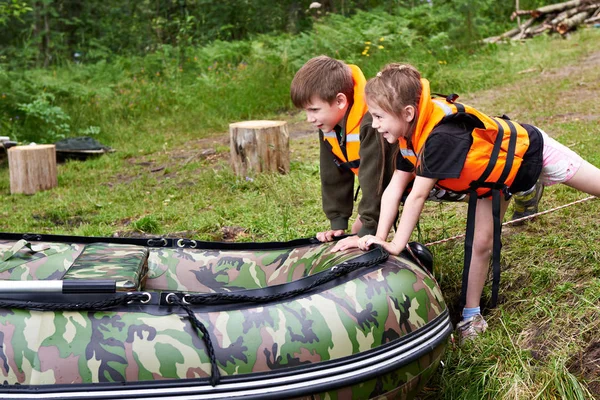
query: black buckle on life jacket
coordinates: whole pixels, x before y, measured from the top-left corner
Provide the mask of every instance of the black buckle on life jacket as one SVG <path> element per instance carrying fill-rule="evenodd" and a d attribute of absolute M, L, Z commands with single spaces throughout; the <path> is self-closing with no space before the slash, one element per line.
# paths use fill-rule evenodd
<path fill-rule="evenodd" d="M 347 162 L 341 162 L 337 157 L 333 157 L 333 161 L 338 167 L 343 169 L 350 170 L 350 171 L 354 168 L 359 168 L 360 162 L 360 160 L 355 160 Z"/>
<path fill-rule="evenodd" d="M 459 97 L 459 95 L 455 93 L 453 93 L 446 96 L 446 101 L 449 103 L 453 104 Z"/>

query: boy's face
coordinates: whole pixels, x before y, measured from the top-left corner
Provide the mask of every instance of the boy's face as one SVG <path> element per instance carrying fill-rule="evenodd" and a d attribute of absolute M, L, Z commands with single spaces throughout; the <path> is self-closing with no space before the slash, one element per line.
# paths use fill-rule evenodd
<path fill-rule="evenodd" d="M 329 132 L 333 131 L 335 126 L 343 119 L 347 110 L 348 103 L 345 95 L 339 93 L 331 104 L 326 101 L 321 99 L 317 96 L 313 96 L 309 104 L 304 107 L 307 117 L 307 121 L 309 122 L 315 127 L 325 132 Z"/>
<path fill-rule="evenodd" d="M 397 142 L 400 137 L 405 137 L 408 135 L 410 128 L 410 123 L 414 117 L 414 108 L 410 106 L 411 110 L 403 110 L 402 115 L 391 114 L 385 111 L 376 104 L 367 100 L 368 107 L 372 117 L 372 127 L 378 131 L 388 143 L 392 144 Z"/>

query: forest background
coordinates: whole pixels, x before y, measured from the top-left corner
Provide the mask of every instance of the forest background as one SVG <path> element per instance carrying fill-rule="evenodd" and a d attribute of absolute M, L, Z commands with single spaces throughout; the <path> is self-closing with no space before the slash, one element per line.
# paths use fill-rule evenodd
<path fill-rule="evenodd" d="M 434 92 L 458 92 L 464 101 L 494 115 L 508 114 L 514 119 L 537 124 L 596 165 L 600 165 L 597 95 L 600 90 L 600 30 L 591 27 L 564 35 L 545 35 L 531 40 L 482 45 L 481 40 L 515 27 L 513 2 L 489 0 L 423 1 L 329 0 L 312 9 L 310 1 L 104 0 L 0 0 L 0 134 L 20 142 L 53 143 L 65 137 L 91 136 L 117 151 L 94 159 L 59 164 L 59 187 L 30 196 L 10 195 L 7 161 L 0 158 L 0 231 L 50 233 L 95 236 L 167 235 L 208 240 L 262 241 L 285 240 L 311 236 L 327 227 L 321 210 L 316 136 L 289 100 L 289 85 L 296 70 L 310 58 L 322 53 L 360 66 L 368 79 L 389 61 L 407 61 L 417 66 L 432 83 Z M 503 269 L 500 306 L 485 313 L 490 322 L 489 334 L 465 349 L 450 347 L 445 357 L 445 366 L 422 394 L 422 399 L 600 399 L 600 256 L 597 200 L 536 218 L 523 227 L 504 228 Z M 252 119 L 285 119 L 291 126 L 291 167 L 288 175 L 269 174 L 235 177 L 229 165 L 228 123 Z M 435 256 L 435 274 L 455 320 L 462 260 L 462 240 L 453 240 L 430 247 Z M 465 211 L 463 205 L 428 204 L 416 239 L 426 243 L 464 233 Z M 548 188 L 540 206 L 546 210 L 586 197 L 567 188 Z M 520 9 L 533 9 L 556 1 L 520 0 Z"/>

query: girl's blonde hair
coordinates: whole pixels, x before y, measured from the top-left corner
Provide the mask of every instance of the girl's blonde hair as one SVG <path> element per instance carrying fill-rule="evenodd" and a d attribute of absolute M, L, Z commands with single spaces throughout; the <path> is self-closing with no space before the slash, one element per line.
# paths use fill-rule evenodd
<path fill-rule="evenodd" d="M 365 88 L 365 94 L 367 101 L 377 104 L 383 110 L 391 114 L 400 115 L 406 106 L 414 106 L 416 113 L 411 125 L 411 129 L 408 135 L 407 140 L 411 136 L 418 117 L 418 106 L 420 99 L 422 89 L 421 82 L 421 76 L 417 69 L 410 64 L 396 63 L 392 63 L 387 65 L 373 78 L 368 81 Z"/>
<path fill-rule="evenodd" d="M 415 116 L 409 126 L 409 131 L 406 136 L 409 146 L 411 146 L 410 139 L 415 128 L 418 117 L 418 106 L 422 91 L 421 76 L 417 69 L 410 64 L 396 63 L 392 63 L 387 65 L 373 78 L 368 81 L 365 88 L 365 97 L 368 102 L 374 103 L 383 110 L 388 113 L 400 116 L 406 106 L 414 106 L 415 110 Z M 381 192 L 384 188 L 384 174 L 382 169 L 379 180 L 379 191 Z M 393 163 L 400 149 L 397 146 L 391 159 Z M 380 135 L 380 142 L 385 141 Z M 394 169 L 394 165 L 388 166 Z"/>

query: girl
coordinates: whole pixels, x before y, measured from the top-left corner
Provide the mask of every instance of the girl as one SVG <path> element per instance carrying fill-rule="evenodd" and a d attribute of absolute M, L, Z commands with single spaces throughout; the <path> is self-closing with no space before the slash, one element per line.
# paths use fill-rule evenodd
<path fill-rule="evenodd" d="M 365 90 L 367 103 L 373 118 L 373 125 L 388 143 L 398 143 L 400 149 L 394 174 L 382 197 L 380 218 L 376 236 L 369 235 L 358 239 L 358 247 L 365 250 L 375 243 L 383 246 L 389 253 L 397 255 L 406 247 L 431 189 L 436 187 L 457 193 L 469 193 L 469 206 L 465 244 L 465 260 L 461 303 L 464 307 L 461 321 L 457 326 L 460 342 L 474 337 L 486 330 L 487 324 L 481 315 L 479 304 L 492 252 L 494 275 L 492 297 L 492 306 L 496 303 L 499 280 L 500 232 L 502 220 L 512 194 L 531 190 L 539 179 L 546 186 L 561 183 L 596 196 L 600 196 L 600 170 L 534 126 L 516 123 L 506 118 L 492 118 L 468 106 L 455 102 L 457 95 L 431 98 L 429 84 L 414 67 L 406 64 L 389 64 L 367 83 Z M 414 177 L 414 185 L 404 204 L 398 228 L 392 241 L 388 243 L 386 239 L 397 213 L 402 193 Z M 348 247 L 340 242 L 333 250 L 342 250 Z"/>

